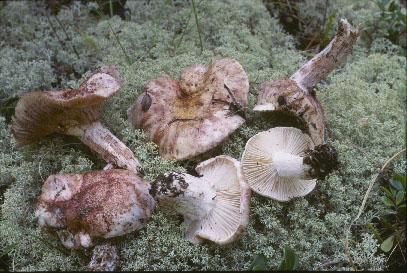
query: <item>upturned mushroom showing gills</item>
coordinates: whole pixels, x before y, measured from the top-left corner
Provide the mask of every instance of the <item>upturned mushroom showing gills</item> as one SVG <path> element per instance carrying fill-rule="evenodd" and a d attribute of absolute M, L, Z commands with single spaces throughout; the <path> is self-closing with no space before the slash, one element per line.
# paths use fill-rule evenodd
<path fill-rule="evenodd" d="M 182 72 L 178 81 L 165 74 L 152 79 L 145 85 L 144 90 L 138 97 L 135 102 L 127 111 L 129 123 L 135 128 L 143 130 L 148 138 L 159 146 L 159 154 L 166 159 L 185 160 L 207 151 L 215 147 L 237 128 L 244 123 L 248 102 L 248 78 L 241 65 L 236 60 L 225 58 L 213 62 L 209 68 L 199 64 L 188 67 Z"/>
<path fill-rule="evenodd" d="M 65 247 L 73 249 L 92 247 L 97 239 L 110 238 L 126 234 L 144 227 L 151 215 L 155 202 L 149 192 L 150 184 L 131 171 L 120 169 L 111 169 L 106 171 L 95 171 L 83 174 L 61 174 L 51 175 L 45 182 L 35 212 L 40 227 L 57 233 Z"/>
<path fill-rule="evenodd" d="M 13 122 L 11 130 L 17 142 L 21 146 L 35 141 L 40 138 L 55 132 L 75 136 L 79 138 L 82 142 L 101 155 L 103 159 L 112 164 L 137 172 L 140 165 L 138 159 L 134 156 L 133 152 L 129 149 L 116 137 L 107 129 L 102 126 L 98 119 L 100 109 L 104 100 L 114 95 L 119 90 L 122 85 L 118 73 L 113 65 L 108 65 L 101 68 L 88 77 L 81 85 L 78 89 L 55 91 L 39 91 L 27 93 L 19 100 L 15 109 L 15 115 L 12 119 Z"/>
<path fill-rule="evenodd" d="M 253 110 L 261 112 L 276 111 L 292 115 L 300 120 L 304 125 L 306 131 L 311 137 L 315 144 L 318 145 L 325 143 L 325 118 L 320 104 L 310 93 L 313 87 L 324 78 L 335 68 L 342 62 L 351 50 L 359 34 L 360 26 L 354 31 L 350 30 L 350 25 L 347 20 L 341 19 L 338 26 L 338 30 L 334 38 L 325 49 L 315 56 L 289 78 L 283 78 L 262 84 L 259 92 L 257 104 Z"/>
<path fill-rule="evenodd" d="M 202 177 L 196 177 L 188 174 L 171 172 L 159 176 L 153 183 L 150 191 L 152 196 L 157 200 L 161 206 L 171 209 L 184 216 L 184 220 L 190 226 L 185 235 L 186 239 L 192 243 L 197 244 L 202 243 L 204 238 L 219 244 L 226 244 L 234 241 L 246 228 L 249 220 L 250 202 L 250 189 L 244 177 L 240 163 L 236 160 L 228 156 L 221 155 L 203 162 L 196 167 L 196 170 Z"/>
<path fill-rule="evenodd" d="M 276 127 L 267 131 L 261 132 L 249 139 L 246 145 L 242 158 L 242 163 L 244 174 L 252 190 L 264 196 L 280 201 L 288 201 L 294 198 L 304 196 L 311 192 L 314 188 L 316 184 L 317 178 L 323 178 L 330 170 L 332 165 L 338 165 L 336 160 L 337 156 L 336 151 L 331 149 L 329 145 L 321 145 L 316 147 L 310 137 L 306 134 L 302 133 L 300 129 L 289 127 Z"/>

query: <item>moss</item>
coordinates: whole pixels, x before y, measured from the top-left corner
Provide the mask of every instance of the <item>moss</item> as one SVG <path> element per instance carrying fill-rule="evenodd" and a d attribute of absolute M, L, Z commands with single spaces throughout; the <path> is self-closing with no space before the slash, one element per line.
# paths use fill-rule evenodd
<path fill-rule="evenodd" d="M 162 172 L 191 170 L 199 161 L 221 154 L 228 154 L 240 160 L 246 141 L 252 136 L 275 125 L 268 117 L 253 112 L 259 85 L 263 82 L 291 75 L 307 60 L 294 48 L 295 41 L 283 31 L 277 20 L 271 17 L 260 1 L 197 1 L 204 51 L 200 55 L 200 44 L 193 15 L 186 26 L 191 10 L 188 2 L 164 1 L 126 1 L 132 15 L 128 21 L 115 16 L 109 21 L 133 64 L 128 65 L 124 54 L 113 35 L 107 22 L 90 15 L 88 6 L 75 2 L 60 11 L 57 16 L 64 26 L 68 37 L 53 16 L 49 18 L 56 29 L 57 36 L 39 7 L 29 2 L 9 2 L 0 10 L 1 40 L 0 86 L 6 99 L 34 90 L 74 88 L 99 65 L 111 63 L 118 67 L 124 86 L 116 95 L 104 104 L 101 114 L 102 123 L 125 143 L 141 161 L 146 179 L 151 181 Z M 181 218 L 166 210 L 158 208 L 147 226 L 141 230 L 114 240 L 120 249 L 123 270 L 246 270 L 257 253 L 262 253 L 267 257 L 267 269 L 277 269 L 282 259 L 283 246 L 288 245 L 300 256 L 299 270 L 317 270 L 320 265 L 333 260 L 347 260 L 344 248 L 344 229 L 357 212 L 370 180 L 389 157 L 405 146 L 405 59 L 396 55 L 397 51 L 384 40 L 374 41 L 370 52 L 362 38 L 345 64 L 331 73 L 324 83 L 317 86 L 316 93 L 324 109 L 328 123 L 328 141 L 337 148 L 342 165 L 340 169 L 323 182 L 318 183 L 315 190 L 307 196 L 287 203 L 280 203 L 252 193 L 250 224 L 239 240 L 229 245 L 220 246 L 209 243 L 197 246 L 190 244 L 181 237 L 186 227 Z M 249 108 L 246 122 L 220 146 L 187 162 L 177 162 L 160 159 L 155 144 L 148 142 L 141 131 L 131 129 L 126 120 L 126 112 L 149 79 L 165 72 L 176 79 L 184 67 L 197 63 L 208 64 L 212 61 L 226 56 L 237 59 L 245 69 L 250 81 Z M 10 133 L 10 126 L 0 116 L 0 185 L 4 192 L 0 213 L 1 220 L 25 230 L 24 234 L 18 229 L 1 226 L 0 231 L 0 246 L 4 247 L 18 241 L 18 247 L 9 254 L 15 271 L 58 270 L 84 270 L 88 259 L 79 251 L 61 253 L 57 248 L 62 246 L 57 239 L 39 230 L 33 214 L 43 181 L 51 174 L 103 169 L 104 162 L 76 139 L 68 136 L 52 135 L 26 147 L 18 148 Z M 349 246 L 356 265 L 365 270 L 383 270 L 386 258 L 376 253 L 378 246 L 366 227 L 352 229 L 351 238 L 359 244 Z M 358 22 L 374 16 L 375 8 L 341 1 L 342 8 L 338 14 Z M 369 197 L 366 210 L 358 222 L 362 224 L 373 216 L 385 213 L 378 204 L 380 196 L 377 184 Z M 76 30 L 86 34 L 105 55 L 98 54 Z M 332 270 L 350 270 L 350 265 L 344 261 L 326 268 Z M 398 158 L 392 165 L 393 170 L 401 172 L 406 161 Z M 63 47 L 56 36 L 63 41 Z M 185 34 L 180 43 L 184 28 Z"/>

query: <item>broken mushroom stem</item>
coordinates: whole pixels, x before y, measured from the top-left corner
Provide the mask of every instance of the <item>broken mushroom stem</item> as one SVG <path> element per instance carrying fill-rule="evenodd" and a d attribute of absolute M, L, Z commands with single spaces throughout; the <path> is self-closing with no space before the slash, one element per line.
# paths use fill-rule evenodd
<path fill-rule="evenodd" d="M 294 80 L 297 84 L 305 93 L 309 93 L 315 85 L 323 79 L 344 60 L 346 56 L 350 53 L 353 46 L 357 39 L 361 26 L 359 25 L 355 30 L 351 30 L 349 22 L 345 19 L 339 19 L 338 30 L 334 37 L 327 47 L 315 56 L 290 77 L 290 79 Z"/>
<path fill-rule="evenodd" d="M 77 137 L 86 145 L 94 151 L 101 155 L 104 160 L 109 163 L 106 169 L 111 169 L 115 165 L 125 168 L 136 173 L 140 173 L 141 164 L 130 149 L 98 121 L 88 124 L 69 128 L 65 133 L 65 134 Z"/>

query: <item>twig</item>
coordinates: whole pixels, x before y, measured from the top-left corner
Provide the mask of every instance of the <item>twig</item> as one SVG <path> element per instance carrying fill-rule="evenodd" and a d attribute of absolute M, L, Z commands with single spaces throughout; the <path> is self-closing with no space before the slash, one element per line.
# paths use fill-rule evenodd
<path fill-rule="evenodd" d="M 373 185 L 377 178 L 384 170 L 388 164 L 401 154 L 407 150 L 403 149 L 395 154 L 389 159 L 388 159 L 382 167 L 379 173 L 376 174 L 370 182 L 368 189 L 365 194 L 362 204 L 356 217 L 350 223 L 346 232 L 345 239 L 345 250 L 347 255 L 349 259 L 349 261 L 355 271 L 357 271 L 358 270 L 353 262 L 352 257 L 351 257 L 348 245 L 348 239 L 350 230 L 354 222 L 358 220 L 363 211 L 365 205 L 369 194 L 373 186 Z"/>
<path fill-rule="evenodd" d="M 73 40 L 72 39 L 70 35 L 69 35 L 65 29 L 65 28 L 61 22 L 59 20 L 57 16 L 55 16 L 55 18 L 58 23 L 62 29 L 66 36 L 69 41 Z M 80 56 L 76 49 L 74 45 L 72 43 L 72 47 L 76 56 L 78 57 L 79 60 L 80 58 Z"/>
<path fill-rule="evenodd" d="M 343 260 L 333 260 L 331 261 L 330 261 L 319 266 L 318 269 L 319 270 L 323 268 L 324 267 L 330 266 L 336 264 L 344 262 L 347 262 Z"/>
<path fill-rule="evenodd" d="M 195 2 L 194 0 L 190 0 L 192 1 L 192 6 L 195 18 L 195 20 L 196 24 L 199 37 L 201 50 L 201 55 L 203 51 L 203 46 L 202 42 L 201 33 L 199 25 L 199 23 L 196 10 L 195 6 Z"/>

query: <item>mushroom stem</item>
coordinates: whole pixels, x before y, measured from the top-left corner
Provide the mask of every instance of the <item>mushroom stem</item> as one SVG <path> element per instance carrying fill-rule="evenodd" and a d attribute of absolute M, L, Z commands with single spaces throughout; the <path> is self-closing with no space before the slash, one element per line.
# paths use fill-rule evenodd
<path fill-rule="evenodd" d="M 289 177 L 303 179 L 307 177 L 307 174 L 310 168 L 307 164 L 306 166 L 303 161 L 305 159 L 302 157 L 294 154 L 283 152 L 277 152 L 274 156 L 273 162 L 273 166 L 281 177 Z"/>
<path fill-rule="evenodd" d="M 109 163 L 125 168 L 133 172 L 138 173 L 141 165 L 131 150 L 99 122 L 98 121 L 90 124 L 69 128 L 65 133 L 65 134 L 74 136 L 79 138 L 83 143 L 102 156 L 103 159 Z"/>
<path fill-rule="evenodd" d="M 183 215 L 189 220 L 194 221 L 199 219 L 205 216 L 214 208 L 215 204 L 216 190 L 210 187 L 208 183 L 203 183 L 202 179 L 187 174 L 171 172 L 159 176 L 153 183 L 150 190 L 150 194 L 157 200 L 158 199 L 161 205 Z"/>
<path fill-rule="evenodd" d="M 340 19 L 339 21 L 338 30 L 335 36 L 325 49 L 315 56 L 290 77 L 290 79 L 294 80 L 297 84 L 305 93 L 309 93 L 315 85 L 323 79 L 344 60 L 346 56 L 350 53 L 359 33 L 361 26 L 359 25 L 354 31 L 350 30 L 350 23 L 345 19 Z"/>

